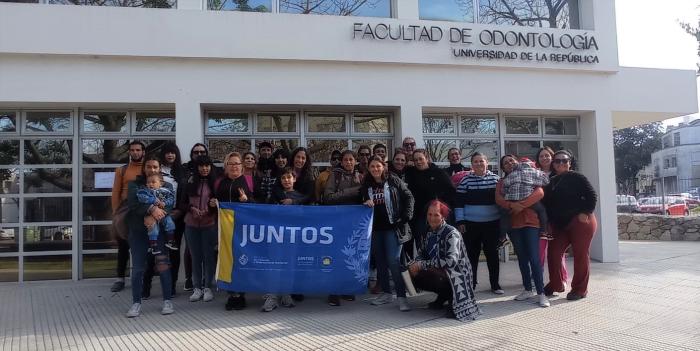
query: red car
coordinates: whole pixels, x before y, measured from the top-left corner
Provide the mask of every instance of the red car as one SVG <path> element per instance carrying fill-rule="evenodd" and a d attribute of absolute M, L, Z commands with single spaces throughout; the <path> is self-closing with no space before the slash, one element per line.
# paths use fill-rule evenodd
<path fill-rule="evenodd" d="M 662 205 L 662 197 L 654 197 L 646 199 L 639 206 L 641 213 L 646 213 L 659 214 L 672 215 L 685 216 L 689 215 L 689 208 L 684 198 L 676 196 L 668 196 L 664 198 L 666 203 Z"/>

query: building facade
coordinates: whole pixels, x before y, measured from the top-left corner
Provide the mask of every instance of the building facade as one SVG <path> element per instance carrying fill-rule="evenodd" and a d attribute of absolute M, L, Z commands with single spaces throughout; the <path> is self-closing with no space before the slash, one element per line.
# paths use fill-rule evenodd
<path fill-rule="evenodd" d="M 231 150 L 253 150 L 260 141 L 269 140 L 282 147 L 307 146 L 315 166 L 326 163 L 331 150 L 381 142 L 395 148 L 408 135 L 427 148 L 437 162 L 445 162 L 448 148 L 459 147 L 465 156 L 475 151 L 484 152 L 495 170 L 500 156 L 509 153 L 532 157 L 540 145 L 571 149 L 578 158 L 580 168 L 601 195 L 598 207 L 599 228 L 592 247 L 592 258 L 607 262 L 618 261 L 612 129 L 696 112 L 695 72 L 621 67 L 618 63 L 614 1 L 604 0 L 558 0 L 552 9 L 543 4 L 528 8 L 518 0 L 507 0 L 514 11 L 504 12 L 502 0 L 371 0 L 367 1 L 229 0 L 75 1 L 82 6 L 60 5 L 74 1 L 41 0 L 40 4 L 0 3 L 0 162 L 3 236 L 0 242 L 0 280 L 79 279 L 112 275 L 116 251 L 109 234 L 110 173 L 127 159 L 126 142 L 135 139 L 146 141 L 153 152 L 166 140 L 175 140 L 185 156 L 195 142 L 206 141 L 216 158 Z"/>
<path fill-rule="evenodd" d="M 652 164 L 654 171 L 654 183 L 657 195 L 661 195 L 663 190 L 664 194 L 679 193 L 687 193 L 694 189 L 700 187 L 700 118 L 690 122 L 682 123 L 677 126 L 669 126 L 662 138 L 662 149 L 652 154 Z"/>

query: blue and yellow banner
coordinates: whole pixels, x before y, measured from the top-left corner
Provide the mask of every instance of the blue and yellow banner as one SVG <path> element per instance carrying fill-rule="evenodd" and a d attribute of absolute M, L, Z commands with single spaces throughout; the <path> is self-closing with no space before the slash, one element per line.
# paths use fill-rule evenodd
<path fill-rule="evenodd" d="M 219 251 L 216 277 L 219 288 L 229 291 L 269 293 L 339 294 L 360 294 L 366 292 L 367 285 L 373 210 L 363 205 L 345 206 L 308 206 L 219 203 Z"/>

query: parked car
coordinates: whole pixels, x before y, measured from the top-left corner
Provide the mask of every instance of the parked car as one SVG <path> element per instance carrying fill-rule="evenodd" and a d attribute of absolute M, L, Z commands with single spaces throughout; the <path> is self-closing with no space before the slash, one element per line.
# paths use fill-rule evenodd
<path fill-rule="evenodd" d="M 662 197 L 655 197 L 649 198 L 643 203 L 639 205 L 640 211 L 642 213 L 660 214 L 685 216 L 689 215 L 689 208 L 684 198 L 677 196 L 665 196 L 665 204 L 662 203 Z"/>
<path fill-rule="evenodd" d="M 11 240 L 15 239 L 15 234 L 14 229 L 0 229 L 0 240 Z"/>
<path fill-rule="evenodd" d="M 700 206 L 700 200 L 697 200 L 699 199 L 693 197 L 692 194 L 688 193 L 682 193 L 678 194 L 671 194 L 668 196 L 678 196 L 683 198 L 686 202 L 688 206 L 691 210 L 699 206 Z"/>
<path fill-rule="evenodd" d="M 637 200 L 634 196 L 628 195 L 617 195 L 617 213 L 635 213 L 639 212 L 639 205 Z"/>

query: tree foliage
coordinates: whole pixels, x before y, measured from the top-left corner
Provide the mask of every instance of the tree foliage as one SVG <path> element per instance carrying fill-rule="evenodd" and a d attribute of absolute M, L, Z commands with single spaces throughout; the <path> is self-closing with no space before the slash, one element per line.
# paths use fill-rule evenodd
<path fill-rule="evenodd" d="M 569 13 L 569 0 L 482 0 L 479 6 L 479 22 L 484 23 L 507 24 L 514 25 L 559 28 L 570 28 Z M 457 0 L 458 4 L 464 2 L 464 0 Z M 466 1 L 467 5 L 472 1 Z"/>
<path fill-rule="evenodd" d="M 698 25 L 695 27 L 688 23 L 681 22 L 680 24 L 681 26 L 686 32 L 694 37 L 698 43 L 698 48 L 697 52 L 699 59 L 700 57 L 700 17 L 698 20 Z M 698 73 L 700 73 L 700 63 L 696 63 L 696 64 L 698 68 Z"/>
<path fill-rule="evenodd" d="M 614 142 L 616 181 L 620 190 L 628 194 L 634 193 L 637 172 L 651 162 L 651 154 L 656 151 L 661 149 L 662 144 L 663 128 L 661 122 L 653 122 L 653 123 L 617 130 L 613 132 Z"/>

